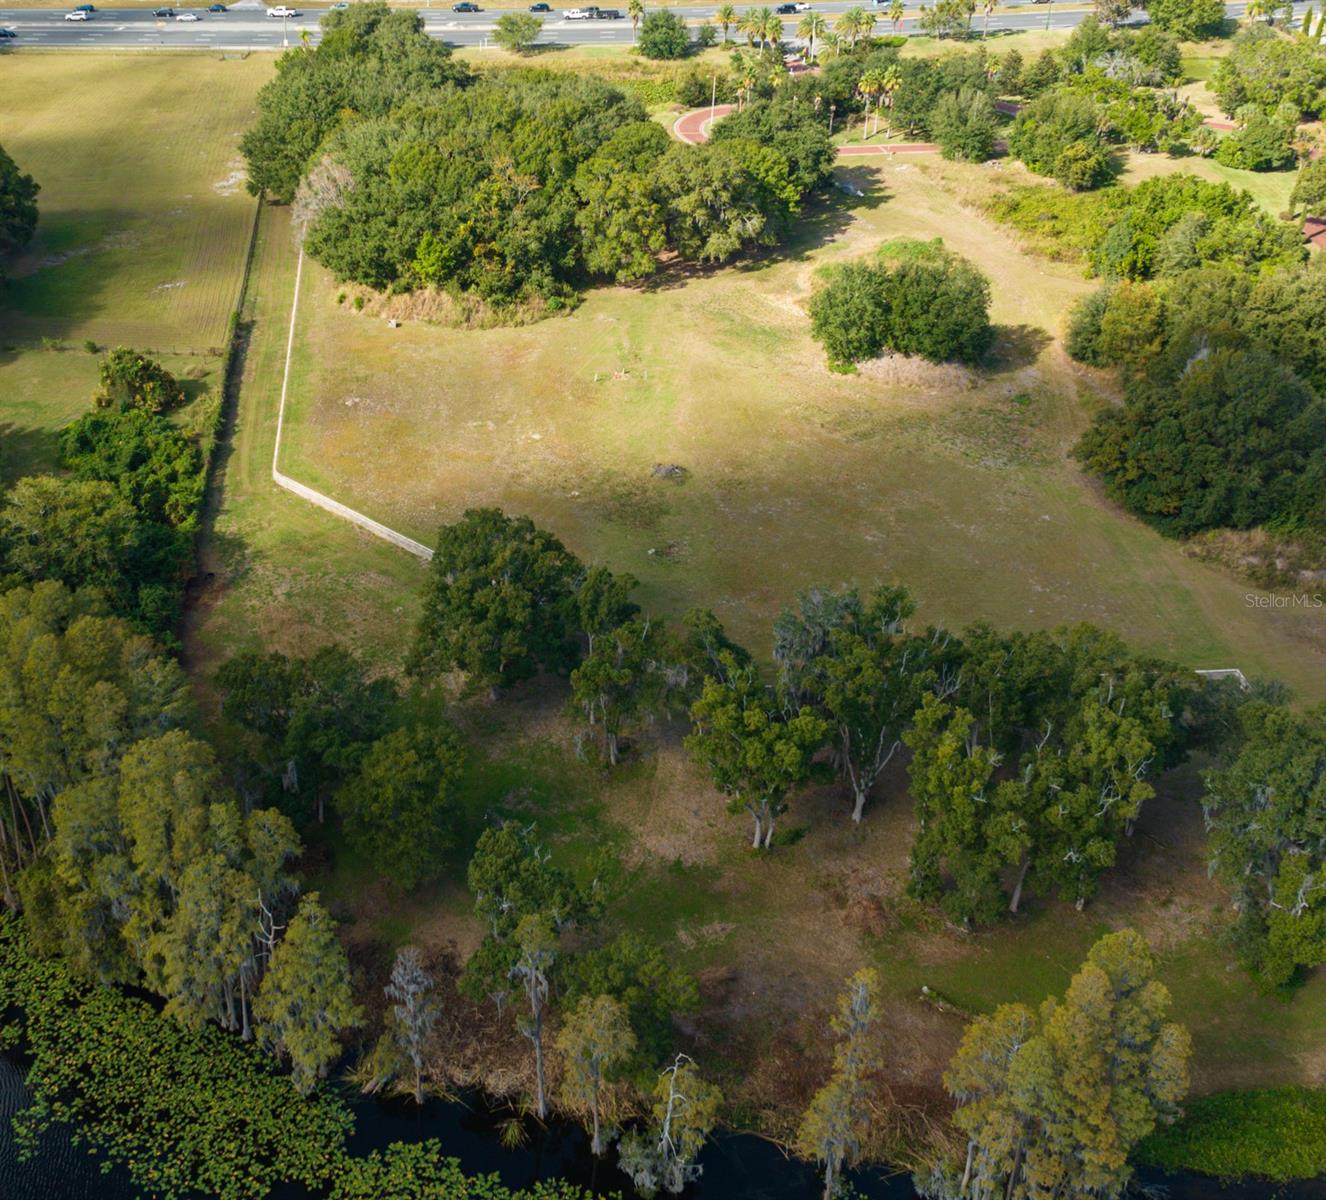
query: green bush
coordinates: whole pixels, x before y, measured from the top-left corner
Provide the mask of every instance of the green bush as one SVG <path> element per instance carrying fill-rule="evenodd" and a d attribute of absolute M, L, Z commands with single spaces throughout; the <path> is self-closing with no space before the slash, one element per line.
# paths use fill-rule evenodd
<path fill-rule="evenodd" d="M 1056 87 L 1034 100 L 1019 113 L 1009 137 L 1009 151 L 1035 173 L 1053 177 L 1075 192 L 1101 186 L 1111 178 L 1111 163 L 1099 133 L 1100 115 L 1094 100 L 1078 91 Z"/>
<path fill-rule="evenodd" d="M 987 91 L 965 87 L 960 90 L 946 92 L 941 96 L 931 123 L 931 134 L 938 143 L 945 158 L 964 161 L 985 162 L 993 152 L 997 115 Z"/>
<path fill-rule="evenodd" d="M 116 347 L 104 358 L 100 371 L 100 390 L 93 399 L 98 407 L 124 411 L 135 409 L 154 414 L 167 412 L 184 402 L 184 391 L 176 379 L 156 361 L 139 352 L 123 347 Z"/>
<path fill-rule="evenodd" d="M 1297 155 L 1290 143 L 1291 128 L 1259 111 L 1240 128 L 1222 139 L 1216 147 L 1214 158 L 1223 165 L 1237 169 L 1256 171 L 1277 171 L 1292 168 Z"/>
<path fill-rule="evenodd" d="M 883 247 L 876 263 L 850 263 L 827 272 L 825 282 L 812 298 L 810 308 L 813 336 L 824 345 L 832 366 L 840 367 L 878 356 L 882 350 L 920 356 L 932 362 L 956 361 L 975 364 L 986 353 L 994 337 L 988 318 L 989 283 L 969 262 L 944 249 L 941 242 L 921 243 L 902 240 Z"/>
<path fill-rule="evenodd" d="M 1220 59 L 1210 84 L 1223 112 L 1231 116 L 1248 103 L 1268 112 L 1287 100 L 1307 119 L 1319 116 L 1326 107 L 1326 51 L 1314 42 L 1285 35 L 1262 24 L 1254 24 L 1235 35 L 1227 56 Z"/>
<path fill-rule="evenodd" d="M 641 25 L 637 44 L 640 54 L 647 58 L 658 60 L 673 60 L 685 57 L 690 51 L 690 38 L 685 19 L 664 7 L 647 13 Z"/>
<path fill-rule="evenodd" d="M 1070 194 L 1047 186 L 1017 186 L 988 200 L 987 211 L 1028 236 L 1033 250 L 1059 259 L 1085 261 L 1094 273 L 1109 278 L 1141 279 L 1196 266 L 1222 265 L 1243 268 L 1295 265 L 1307 257 L 1301 234 L 1295 225 L 1272 218 L 1246 193 L 1183 172 L 1150 179 L 1132 188 L 1119 186 L 1086 194 Z"/>

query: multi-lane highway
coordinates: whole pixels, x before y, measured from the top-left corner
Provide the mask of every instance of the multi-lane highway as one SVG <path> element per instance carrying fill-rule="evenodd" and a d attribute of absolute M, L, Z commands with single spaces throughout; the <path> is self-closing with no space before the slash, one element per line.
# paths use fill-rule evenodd
<path fill-rule="evenodd" d="M 143 9 L 100 9 L 86 22 L 64 21 L 64 10 L 47 9 L 0 10 L 0 26 L 15 29 L 17 38 L 0 42 L 0 47 L 51 46 L 94 48 L 214 48 L 220 50 L 267 50 L 298 44 L 302 34 L 318 39 L 318 22 L 326 8 L 305 9 L 299 17 L 288 20 L 270 18 L 256 0 L 242 0 L 225 13 L 208 13 L 203 6 L 188 8 L 202 17 L 196 23 L 157 18 Z M 457 46 L 490 46 L 498 10 L 460 15 L 443 6 L 419 5 L 429 34 Z M 589 45 L 629 43 L 633 38 L 630 20 L 567 21 L 559 10 L 545 16 L 540 43 Z M 1071 27 L 1080 22 L 1091 9 L 1054 3 L 992 14 L 990 31 Z M 818 0 L 813 9 L 831 17 L 857 5 L 846 0 Z M 687 5 L 677 10 L 695 23 L 713 15 L 715 5 Z M 1226 5 L 1229 17 L 1243 17 L 1245 3 Z M 914 14 L 903 21 L 902 32 L 917 32 Z M 798 17 L 785 17 L 790 36 Z M 881 31 L 890 30 L 881 11 Z M 978 13 L 975 23 L 979 29 L 983 19 Z M 738 4 L 738 13 L 750 5 Z M 1134 16 L 1145 17 L 1140 8 Z"/>

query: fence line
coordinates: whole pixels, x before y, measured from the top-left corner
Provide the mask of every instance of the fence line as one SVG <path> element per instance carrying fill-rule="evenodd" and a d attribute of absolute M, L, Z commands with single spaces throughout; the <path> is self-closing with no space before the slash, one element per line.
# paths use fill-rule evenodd
<path fill-rule="evenodd" d="M 430 548 L 331 498 L 295 480 L 281 472 L 278 465 L 282 436 L 304 260 L 304 252 L 301 245 L 298 260 L 281 389 L 271 474 L 274 482 L 280 487 L 332 514 L 350 522 L 372 534 L 403 549 L 425 561 L 432 560 L 433 552 Z"/>

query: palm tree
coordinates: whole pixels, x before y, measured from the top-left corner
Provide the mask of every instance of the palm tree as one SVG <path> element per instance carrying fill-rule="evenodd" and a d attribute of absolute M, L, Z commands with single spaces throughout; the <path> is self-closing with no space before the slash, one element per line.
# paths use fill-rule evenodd
<path fill-rule="evenodd" d="M 821 14 L 814 12 L 808 12 L 800 20 L 797 30 L 799 36 L 807 41 L 807 46 L 805 58 L 807 63 L 813 62 L 814 58 L 816 39 L 824 37 L 828 30 L 827 22 Z"/>
<path fill-rule="evenodd" d="M 990 17 L 993 11 L 998 4 L 998 0 L 984 0 L 983 10 L 984 12 L 983 39 L 988 36 L 988 28 Z"/>
<path fill-rule="evenodd" d="M 714 20 L 722 29 L 724 44 L 728 41 L 730 27 L 737 23 L 737 13 L 732 5 L 725 3 L 717 8 L 714 15 Z"/>
<path fill-rule="evenodd" d="M 631 20 L 633 33 L 633 42 L 636 38 L 637 30 L 644 13 L 644 0 L 628 0 L 628 14 Z"/>
<path fill-rule="evenodd" d="M 843 37 L 847 39 L 850 48 L 854 48 L 858 34 L 859 26 L 859 15 L 863 10 L 855 8 L 844 12 L 835 23 L 835 30 Z"/>
<path fill-rule="evenodd" d="M 857 90 L 863 99 L 863 114 L 862 139 L 868 138 L 867 125 L 871 101 L 872 97 L 881 94 L 882 72 L 875 70 L 865 72 L 858 84 Z"/>
<path fill-rule="evenodd" d="M 777 47 L 781 41 L 784 30 L 783 22 L 777 14 L 767 9 L 763 9 L 762 11 L 768 14 L 764 23 L 763 30 L 762 49 L 765 44 Z"/>
<path fill-rule="evenodd" d="M 896 64 L 891 64 L 881 73 L 880 88 L 883 103 L 891 112 L 893 105 L 893 99 L 902 82 L 901 72 Z M 892 123 L 890 118 L 890 130 L 892 130 Z"/>
<path fill-rule="evenodd" d="M 741 18 L 738 28 L 747 38 L 749 47 L 753 48 L 757 38 L 762 38 L 765 18 L 760 15 L 760 10 L 754 9 L 747 9 Z"/>
<path fill-rule="evenodd" d="M 851 47 L 854 48 L 859 38 L 868 35 L 873 29 L 876 19 L 875 14 L 862 7 L 858 6 L 851 9 L 844 13 L 837 24 L 838 28 L 849 37 Z"/>
<path fill-rule="evenodd" d="M 888 11 L 888 15 L 893 27 L 895 35 L 899 32 L 904 16 L 905 10 L 904 0 L 892 0 Z"/>

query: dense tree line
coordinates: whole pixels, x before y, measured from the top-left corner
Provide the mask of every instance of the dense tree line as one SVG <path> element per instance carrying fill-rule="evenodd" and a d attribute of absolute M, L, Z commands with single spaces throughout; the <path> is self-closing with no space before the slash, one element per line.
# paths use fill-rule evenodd
<path fill-rule="evenodd" d="M 1109 284 L 1080 304 L 1071 321 L 1067 348 L 1080 361 L 1121 367 L 1126 381 L 1125 406 L 1101 411 L 1077 449 L 1078 458 L 1104 480 L 1110 495 L 1170 536 L 1187 536 L 1207 529 L 1266 525 L 1291 531 L 1322 527 L 1326 520 L 1326 408 L 1317 392 L 1326 376 L 1326 351 L 1319 336 L 1326 297 L 1326 275 L 1313 265 L 1260 275 L 1220 269 L 1190 270 L 1150 283 Z"/>
<path fill-rule="evenodd" d="M 823 285 L 813 294 L 810 305 L 812 334 L 825 348 L 831 365 L 842 369 L 885 352 L 920 356 L 931 362 L 955 361 L 972 364 L 981 360 L 995 338 L 989 319 L 990 284 L 974 266 L 936 241 L 924 243 L 901 240 L 885 244 L 872 261 L 855 261 L 825 268 Z"/>
<path fill-rule="evenodd" d="M 1197 267 L 1273 268 L 1301 263 L 1308 256 L 1298 227 L 1270 216 L 1249 193 L 1183 173 L 1155 177 L 1131 187 L 1117 186 L 1088 194 L 1068 194 L 1054 187 L 1016 187 L 990 200 L 989 211 L 1031 239 L 1032 247 L 1056 257 L 1081 260 L 1096 275 L 1109 279 L 1146 279 L 1159 275 L 1172 275 Z"/>
<path fill-rule="evenodd" d="M 664 249 L 701 261 L 723 261 L 746 249 L 778 243 L 809 192 L 826 181 L 833 159 L 827 131 L 805 106 L 775 105 L 743 132 L 727 131 L 703 147 L 673 143 L 636 101 L 598 78 L 517 70 L 475 79 L 453 64 L 412 13 L 388 13 L 384 4 L 366 4 L 326 17 L 327 32 L 318 48 L 293 51 L 259 98 L 259 123 L 243 141 L 253 187 L 296 204 L 309 251 L 342 279 L 393 290 L 430 286 L 461 292 L 496 306 L 563 302 L 589 279 L 633 280 L 654 272 Z"/>
<path fill-rule="evenodd" d="M 95 591 L 72 593 L 55 581 L 0 594 L 0 751 L 7 810 L 0 819 L 0 870 L 9 907 L 20 898 L 35 945 L 49 953 L 59 952 L 79 975 L 100 982 L 142 984 L 166 999 L 166 1012 L 190 1026 L 211 1020 L 290 1059 L 296 1080 L 305 1091 L 340 1053 L 334 1032 L 359 1020 L 348 994 L 348 965 L 315 894 L 302 897 L 288 866 L 302 848 L 290 820 L 272 809 L 245 809 L 227 785 L 213 749 L 183 729 L 193 712 L 179 667 L 105 609 Z"/>
<path fill-rule="evenodd" d="M 240 145 L 247 162 L 248 186 L 256 194 L 268 194 L 287 204 L 293 200 L 300 183 L 318 157 L 326 140 L 341 126 L 387 116 L 402 100 L 448 85 L 463 85 L 473 78 L 467 68 L 454 60 L 446 44 L 427 35 L 417 12 L 390 11 L 385 3 L 369 2 L 326 13 L 321 20 L 322 36 L 316 46 L 300 47 L 278 58 L 276 75 L 259 93 L 256 124 L 242 136 Z"/>

